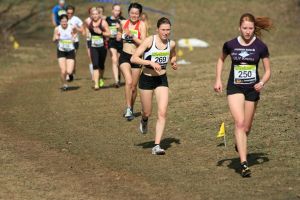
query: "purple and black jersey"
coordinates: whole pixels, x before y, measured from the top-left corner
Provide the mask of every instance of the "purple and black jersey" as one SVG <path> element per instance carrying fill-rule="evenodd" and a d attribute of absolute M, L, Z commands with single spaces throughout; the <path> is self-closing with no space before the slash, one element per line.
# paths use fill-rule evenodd
<path fill-rule="evenodd" d="M 252 44 L 248 46 L 244 46 L 239 43 L 238 38 L 234 39 L 224 43 L 223 48 L 223 53 L 231 56 L 232 63 L 231 65 L 231 69 L 228 81 L 227 88 L 232 85 L 246 88 L 253 87 L 253 85 L 259 82 L 258 67 L 259 61 L 264 58 L 269 57 L 269 52 L 267 47 L 260 39 L 256 38 Z"/>

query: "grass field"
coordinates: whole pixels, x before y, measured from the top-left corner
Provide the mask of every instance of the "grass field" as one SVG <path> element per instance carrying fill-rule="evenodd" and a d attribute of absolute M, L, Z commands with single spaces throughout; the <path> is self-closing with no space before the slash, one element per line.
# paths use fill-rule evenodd
<path fill-rule="evenodd" d="M 60 92 L 59 70 L 56 58 L 55 46 L 51 43 L 52 29 L 46 15 L 31 23 L 39 28 L 33 32 L 26 31 L 27 24 L 17 29 L 15 35 L 22 47 L 15 51 L 10 49 L 0 50 L 0 195 L 0 199 L 99 199 L 103 200 L 122 199 L 179 199 L 299 199 L 300 195 L 299 100 L 300 26 L 300 7 L 297 0 L 253 0 L 249 1 L 223 0 L 218 1 L 194 0 L 178 1 L 173 0 L 160 1 L 139 1 L 149 7 L 175 13 L 173 38 L 196 37 L 208 42 L 211 47 L 204 49 L 184 50 L 183 58 L 191 62 L 191 65 L 182 65 L 178 71 L 169 70 L 170 98 L 167 125 L 162 145 L 167 151 L 165 156 L 152 156 L 150 152 L 153 143 L 156 115 L 156 107 L 149 125 L 150 131 L 146 136 L 138 133 L 139 117 L 129 123 L 121 117 L 124 107 L 124 88 L 116 89 L 110 87 L 96 92 L 91 89 L 92 84 L 87 65 L 88 61 L 83 41 L 79 52 L 77 78 L 71 85 L 76 89 L 64 93 Z M 268 45 L 271 56 L 272 77 L 262 93 L 249 141 L 249 162 L 254 175 L 248 179 L 242 179 L 237 170 L 240 162 L 233 145 L 233 123 L 227 105 L 225 94 L 215 94 L 213 90 L 215 64 L 224 42 L 236 36 L 239 17 L 243 12 L 251 12 L 257 16 L 266 15 L 273 19 L 276 28 L 269 33 L 265 33 L 263 39 Z M 222 140 L 215 137 L 220 125 L 224 120 L 226 128 L 228 147 L 221 146 Z M 77 8 L 78 15 L 84 18 L 87 7 L 92 4 L 73 0 Z M 108 56 L 105 75 L 107 86 L 113 83 L 109 57 Z M 227 60 L 222 83 L 226 83 L 231 61 Z M 149 13 L 153 28 L 159 15 Z M 140 100 L 136 99 L 136 111 L 140 111 Z M 105 4 L 108 16 L 110 5 Z"/>

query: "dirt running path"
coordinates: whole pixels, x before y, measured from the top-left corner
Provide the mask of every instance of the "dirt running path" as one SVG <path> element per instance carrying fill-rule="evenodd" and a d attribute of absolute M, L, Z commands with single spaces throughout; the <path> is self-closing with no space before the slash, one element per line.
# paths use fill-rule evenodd
<path fill-rule="evenodd" d="M 137 130 L 139 118 L 129 123 L 121 117 L 124 103 L 122 89 L 107 88 L 96 92 L 91 89 L 91 83 L 86 65 L 87 61 L 84 53 L 80 54 L 78 66 L 78 79 L 72 84 L 76 89 L 64 93 L 59 91 L 58 70 L 53 51 L 47 48 L 42 54 L 39 48 L 23 50 L 19 56 L 23 55 L 24 64 L 5 69 L 1 76 L 0 115 L 0 156 L 1 160 L 0 171 L 0 199 L 225 199 L 229 198 L 262 199 L 299 199 L 299 160 L 297 154 L 299 147 L 295 124 L 298 115 L 294 116 L 295 98 L 289 98 L 289 91 L 295 89 L 295 85 L 286 83 L 276 85 L 279 80 L 297 80 L 298 71 L 290 75 L 288 66 L 299 62 L 299 56 L 281 57 L 273 62 L 283 68 L 274 70 L 274 78 L 264 96 L 256 117 L 255 126 L 251 135 L 249 160 L 253 171 L 253 178 L 245 180 L 235 170 L 239 164 L 237 156 L 233 149 L 232 126 L 224 95 L 216 96 L 211 89 L 214 70 L 210 67 L 211 63 L 184 67 L 176 74 L 170 70 L 170 95 L 169 120 L 162 146 L 167 149 L 167 155 L 162 157 L 152 156 L 150 150 L 153 144 L 153 137 L 155 114 L 150 121 L 150 133 L 144 136 L 140 135 Z M 221 121 L 226 121 L 229 148 L 219 147 L 220 141 L 215 140 L 215 134 Z M 106 70 L 107 84 L 112 83 L 110 70 Z M 137 99 L 136 111 L 140 111 L 140 103 Z M 26 55 L 34 56 L 27 59 Z"/>

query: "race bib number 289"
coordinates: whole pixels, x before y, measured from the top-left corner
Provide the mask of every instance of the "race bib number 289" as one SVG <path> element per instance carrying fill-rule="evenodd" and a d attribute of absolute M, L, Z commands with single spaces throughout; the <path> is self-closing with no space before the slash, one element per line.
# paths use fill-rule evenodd
<path fill-rule="evenodd" d="M 252 84 L 256 82 L 256 65 L 235 65 L 234 68 L 234 84 Z"/>

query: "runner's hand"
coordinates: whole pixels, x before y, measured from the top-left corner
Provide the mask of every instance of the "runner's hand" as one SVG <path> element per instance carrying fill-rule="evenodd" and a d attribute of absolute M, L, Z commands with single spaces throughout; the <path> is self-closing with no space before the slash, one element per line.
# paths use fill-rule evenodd
<path fill-rule="evenodd" d="M 264 85 L 263 82 L 260 82 L 254 85 L 254 89 L 258 92 L 259 92 L 263 89 Z"/>
<path fill-rule="evenodd" d="M 121 41 L 122 38 L 122 34 L 118 33 L 117 32 L 116 39 L 117 41 Z"/>
<path fill-rule="evenodd" d="M 161 67 L 158 63 L 152 62 L 151 61 L 151 65 L 156 72 L 159 73 L 160 73 L 161 69 Z"/>
<path fill-rule="evenodd" d="M 133 37 L 133 36 L 130 31 L 129 29 L 125 29 L 125 34 L 129 37 Z"/>
<path fill-rule="evenodd" d="M 55 35 L 55 39 L 57 42 L 60 38 L 60 33 L 58 31 L 57 34 Z"/>
<path fill-rule="evenodd" d="M 221 81 L 216 81 L 215 86 L 214 84 L 214 88 L 215 92 L 218 92 L 219 93 L 223 91 L 223 87 Z"/>
<path fill-rule="evenodd" d="M 174 70 L 177 70 L 177 65 L 176 61 L 174 62 L 172 62 L 171 65 Z"/>

